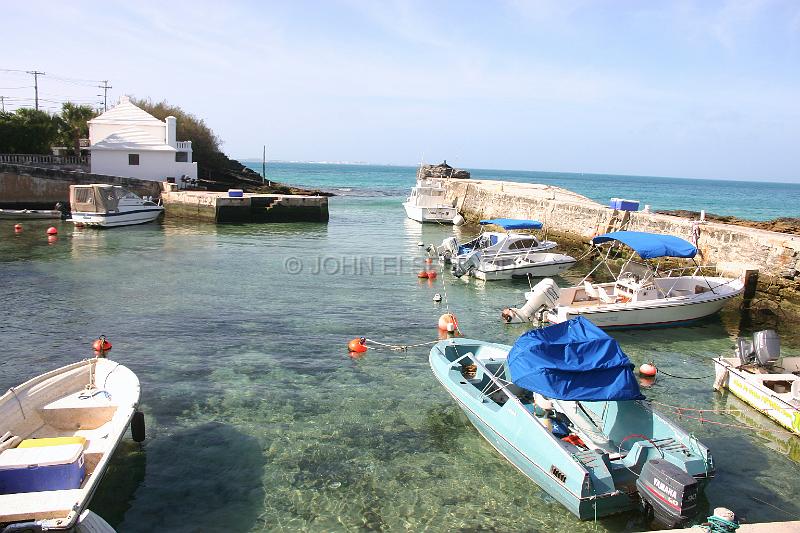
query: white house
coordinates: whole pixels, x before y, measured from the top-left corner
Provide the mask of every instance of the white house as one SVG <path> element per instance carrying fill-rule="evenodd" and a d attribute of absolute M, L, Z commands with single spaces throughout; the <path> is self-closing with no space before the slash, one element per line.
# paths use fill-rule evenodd
<path fill-rule="evenodd" d="M 179 188 L 183 186 L 182 177 L 197 178 L 197 163 L 192 162 L 192 152 L 191 141 L 176 141 L 176 118 L 170 116 L 163 122 L 131 103 L 127 96 L 123 96 L 116 106 L 88 122 L 91 159 L 91 173 L 163 181 L 173 177 Z"/>

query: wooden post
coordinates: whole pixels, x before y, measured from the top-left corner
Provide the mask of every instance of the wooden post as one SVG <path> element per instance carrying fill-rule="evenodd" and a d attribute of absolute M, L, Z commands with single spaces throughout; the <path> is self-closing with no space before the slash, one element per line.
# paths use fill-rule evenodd
<path fill-rule="evenodd" d="M 744 281 L 743 304 L 745 308 L 749 309 L 750 304 L 756 293 L 759 272 L 758 269 L 745 269 L 743 272 Z"/>

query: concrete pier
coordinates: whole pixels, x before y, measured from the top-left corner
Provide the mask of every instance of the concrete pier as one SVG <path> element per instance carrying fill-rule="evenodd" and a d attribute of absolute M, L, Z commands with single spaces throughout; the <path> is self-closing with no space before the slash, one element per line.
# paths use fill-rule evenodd
<path fill-rule="evenodd" d="M 165 209 L 165 215 L 189 218 L 219 223 L 276 222 L 327 222 L 329 218 L 328 205 L 328 198 L 323 196 L 264 194 L 245 193 L 243 197 L 231 197 L 225 192 L 187 191 L 162 192 L 161 198 Z"/>
<path fill-rule="evenodd" d="M 777 522 L 746 524 L 740 524 L 740 527 L 735 531 L 738 533 L 796 533 L 800 531 L 800 521 L 793 521 L 789 522 Z M 702 533 L 706 530 L 699 528 L 692 528 L 665 530 L 654 530 L 647 533 L 663 533 L 684 531 L 698 533 Z"/>
<path fill-rule="evenodd" d="M 699 250 L 698 264 L 715 265 L 722 274 L 738 276 L 758 270 L 758 293 L 771 301 L 777 301 L 781 308 L 800 314 L 800 236 L 720 223 L 694 221 L 679 217 L 643 212 L 618 211 L 567 190 L 547 185 L 518 183 L 488 180 L 453 180 L 443 179 L 442 184 L 447 190 L 447 198 L 468 221 L 500 217 L 537 219 L 543 222 L 548 232 L 565 241 L 588 243 L 592 236 L 621 229 L 676 235 L 696 244 Z"/>

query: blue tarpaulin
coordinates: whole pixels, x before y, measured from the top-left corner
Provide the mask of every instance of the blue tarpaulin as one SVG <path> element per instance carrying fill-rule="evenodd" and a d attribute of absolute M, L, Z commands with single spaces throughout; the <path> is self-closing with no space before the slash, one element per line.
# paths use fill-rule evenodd
<path fill-rule="evenodd" d="M 628 400 L 644 399 L 633 371 L 633 365 L 621 349 L 616 341 L 584 317 L 578 317 L 568 321 L 541 329 L 532 330 L 519 337 L 508 354 L 508 365 L 513 383 L 523 388 L 539 393 L 548 398 L 581 401 Z"/>
<path fill-rule="evenodd" d="M 599 244 L 610 241 L 618 241 L 628 246 L 636 251 L 641 258 L 648 259 L 662 257 L 669 257 L 692 258 L 697 254 L 697 248 L 687 241 L 676 236 L 629 231 L 617 231 L 592 238 L 592 244 Z"/>
<path fill-rule="evenodd" d="M 495 219 L 481 220 L 479 224 L 484 225 L 492 224 L 500 226 L 507 230 L 532 229 L 540 229 L 544 226 L 541 222 L 534 220 L 501 218 L 499 219 Z"/>

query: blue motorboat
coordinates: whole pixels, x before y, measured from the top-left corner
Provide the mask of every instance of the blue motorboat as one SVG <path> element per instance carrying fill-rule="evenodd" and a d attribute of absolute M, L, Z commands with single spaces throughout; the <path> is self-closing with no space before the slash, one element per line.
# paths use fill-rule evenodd
<path fill-rule="evenodd" d="M 715 470 L 710 452 L 698 440 L 653 410 L 641 393 L 630 361 L 615 340 L 589 321 L 579 317 L 563 323 L 525 333 L 511 346 L 455 337 L 435 344 L 429 355 L 433 373 L 488 442 L 523 473 L 583 521 L 637 509 L 670 528 L 688 521 L 697 511 L 697 499 Z"/>

